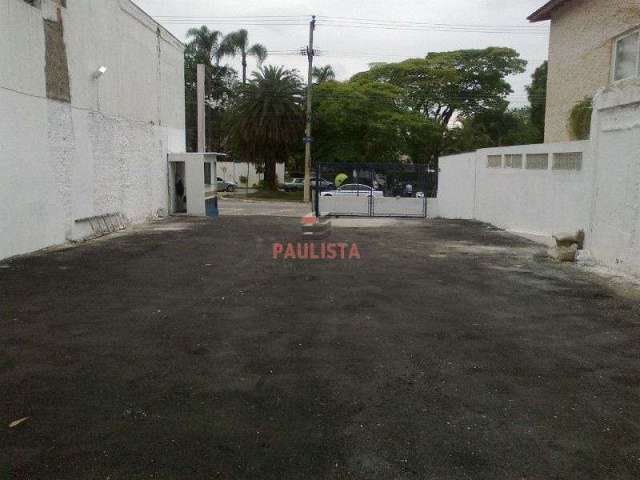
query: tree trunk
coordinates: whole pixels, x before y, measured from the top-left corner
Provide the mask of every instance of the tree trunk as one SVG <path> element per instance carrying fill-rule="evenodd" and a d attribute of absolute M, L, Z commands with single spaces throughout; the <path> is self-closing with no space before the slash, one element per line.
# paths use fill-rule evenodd
<path fill-rule="evenodd" d="M 278 186 L 277 183 L 276 165 L 276 161 L 272 159 L 266 159 L 264 167 L 264 186 L 266 190 L 276 191 Z"/>
<path fill-rule="evenodd" d="M 245 53 L 243 53 L 242 56 L 242 67 L 243 71 L 242 76 L 242 82 L 244 86 L 246 84 L 247 74 L 247 57 Z"/>

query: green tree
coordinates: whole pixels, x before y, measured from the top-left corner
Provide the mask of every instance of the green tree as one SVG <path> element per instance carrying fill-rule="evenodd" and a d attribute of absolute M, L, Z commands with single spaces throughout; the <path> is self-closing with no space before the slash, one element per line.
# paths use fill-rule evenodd
<path fill-rule="evenodd" d="M 548 64 L 546 60 L 541 66 L 537 68 L 532 76 L 532 84 L 527 87 L 528 98 L 531 106 L 530 112 L 532 125 L 537 129 L 538 135 L 537 139 L 535 143 L 539 143 L 543 141 L 544 137 L 545 125 L 546 101 L 547 86 Z"/>
<path fill-rule="evenodd" d="M 234 57 L 239 54 L 242 61 L 242 83 L 246 85 L 247 77 L 247 59 L 249 55 L 257 58 L 259 68 L 266 59 L 268 55 L 266 47 L 259 43 L 249 46 L 249 42 L 248 31 L 244 29 L 240 29 L 225 36 L 219 48 L 220 56 L 229 56 Z"/>
<path fill-rule="evenodd" d="M 457 127 L 447 130 L 445 146 L 443 152 L 448 154 L 466 152 L 489 147 L 518 145 L 536 143 L 539 133 L 537 129 L 532 123 L 530 117 L 530 110 L 527 106 L 523 108 L 485 111 L 466 118 L 460 118 Z"/>
<path fill-rule="evenodd" d="M 407 159 L 419 163 L 425 163 L 428 158 L 429 147 L 438 136 L 438 127 L 418 113 L 410 111 L 399 100 L 404 92 L 394 85 L 362 80 L 356 82 L 328 82 L 319 84 L 314 94 L 314 158 L 323 162 L 362 162 L 377 163 Z"/>
<path fill-rule="evenodd" d="M 439 153 L 446 149 L 447 134 L 450 124 L 455 116 L 470 118 L 480 113 L 490 111 L 504 111 L 508 105 L 507 96 L 513 91 L 506 79 L 509 75 L 521 73 L 525 70 L 526 61 L 521 59 L 516 51 L 509 48 L 491 47 L 480 50 L 462 50 L 447 52 L 430 53 L 423 59 L 411 59 L 398 63 L 372 65 L 370 70 L 354 76 L 353 81 L 373 81 L 396 86 L 403 91 L 401 100 L 406 107 L 432 121 L 439 126 L 441 134 L 435 145 L 430 146 L 432 153 L 432 163 L 436 166 Z"/>
<path fill-rule="evenodd" d="M 192 28 L 188 30 L 186 36 L 188 41 L 187 48 L 190 49 L 190 55 L 198 63 L 209 65 L 219 60 L 219 54 L 220 40 L 223 34 L 219 31 L 211 30 L 204 25 L 198 28 Z"/>
<path fill-rule="evenodd" d="M 190 40 L 187 44 L 184 55 L 185 73 L 185 99 L 186 143 L 188 151 L 197 151 L 197 64 L 205 64 L 205 105 L 206 119 L 205 128 L 207 141 L 206 146 L 207 151 L 215 151 L 219 150 L 222 139 L 221 121 L 228 104 L 234 95 L 237 83 L 237 73 L 229 67 L 221 66 L 217 63 L 220 33 L 204 27 L 188 31 Z"/>
<path fill-rule="evenodd" d="M 320 84 L 329 81 L 334 81 L 336 77 L 335 78 L 335 73 L 331 65 L 326 65 L 322 67 L 314 67 L 312 73 L 313 79 L 316 84 Z"/>
<path fill-rule="evenodd" d="M 279 67 L 268 66 L 254 73 L 252 80 L 242 87 L 229 112 L 227 123 L 228 143 L 233 153 L 251 162 L 264 171 L 265 186 L 273 191 L 277 188 L 276 165 L 281 162 L 286 162 L 303 135 L 304 116 L 302 106 L 302 83 L 296 72 Z"/>

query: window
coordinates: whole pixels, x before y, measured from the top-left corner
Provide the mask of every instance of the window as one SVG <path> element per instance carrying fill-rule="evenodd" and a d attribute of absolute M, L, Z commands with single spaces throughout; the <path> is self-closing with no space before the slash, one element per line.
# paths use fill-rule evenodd
<path fill-rule="evenodd" d="M 488 157 L 487 164 L 488 168 L 502 168 L 502 156 L 500 155 L 489 155 Z"/>
<path fill-rule="evenodd" d="M 547 170 L 549 162 L 549 155 L 545 153 L 541 154 L 527 154 L 526 161 L 526 168 L 530 170 Z"/>
<path fill-rule="evenodd" d="M 570 152 L 568 153 L 558 153 L 554 154 L 553 163 L 553 170 L 571 170 L 578 171 L 582 169 L 582 162 L 583 158 L 581 152 Z"/>
<path fill-rule="evenodd" d="M 637 77 L 639 73 L 640 37 L 640 30 L 619 38 L 615 43 L 614 52 L 613 81 L 617 81 Z"/>
<path fill-rule="evenodd" d="M 521 169 L 523 164 L 523 158 L 521 154 L 506 154 L 504 158 L 505 158 L 505 168 L 512 168 Z"/>

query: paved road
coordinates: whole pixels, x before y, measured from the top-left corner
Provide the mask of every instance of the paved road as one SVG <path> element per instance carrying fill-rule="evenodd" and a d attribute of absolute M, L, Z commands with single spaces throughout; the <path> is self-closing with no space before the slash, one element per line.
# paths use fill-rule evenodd
<path fill-rule="evenodd" d="M 273 243 L 299 240 L 299 222 L 294 218 L 223 217 L 215 221 L 174 220 L 134 234 L 5 263 L 0 271 L 0 462 L 7 478 L 18 479 L 442 479 L 640 479 L 640 308 L 572 267 L 555 265 L 537 256 L 537 246 L 478 224 L 434 221 L 407 228 L 339 228 L 331 241 L 357 243 L 361 259 L 296 261 L 272 260 Z M 29 417 L 12 429 L 8 423 Z"/>
<path fill-rule="evenodd" d="M 299 202 L 277 201 L 244 200 L 237 198 L 227 197 L 219 199 L 219 207 L 221 216 L 264 216 L 287 217 L 295 217 L 299 218 L 311 212 L 311 207 Z"/>

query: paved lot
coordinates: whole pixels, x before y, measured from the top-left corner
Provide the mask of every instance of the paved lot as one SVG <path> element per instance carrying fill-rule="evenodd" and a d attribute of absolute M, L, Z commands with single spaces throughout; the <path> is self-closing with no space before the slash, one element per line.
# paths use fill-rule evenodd
<path fill-rule="evenodd" d="M 311 207 L 299 202 L 250 200 L 244 200 L 240 198 L 232 197 L 220 198 L 219 205 L 221 215 L 228 216 L 266 216 L 289 217 L 295 217 L 299 218 L 311 212 Z"/>
<path fill-rule="evenodd" d="M 640 313 L 638 304 L 620 297 L 572 267 L 554 265 L 538 257 L 534 245 L 478 224 L 458 222 L 417 222 L 401 227 L 335 229 L 332 241 L 358 242 L 360 261 L 284 261 L 271 259 L 272 243 L 299 239 L 299 224 L 292 218 L 236 217 L 214 221 L 174 220 L 141 232 L 1 264 L 0 273 L 0 445 L 4 472 L 16 479 L 531 479 L 640 479 Z M 11 429 L 9 423 L 23 417 L 30 418 Z"/>

